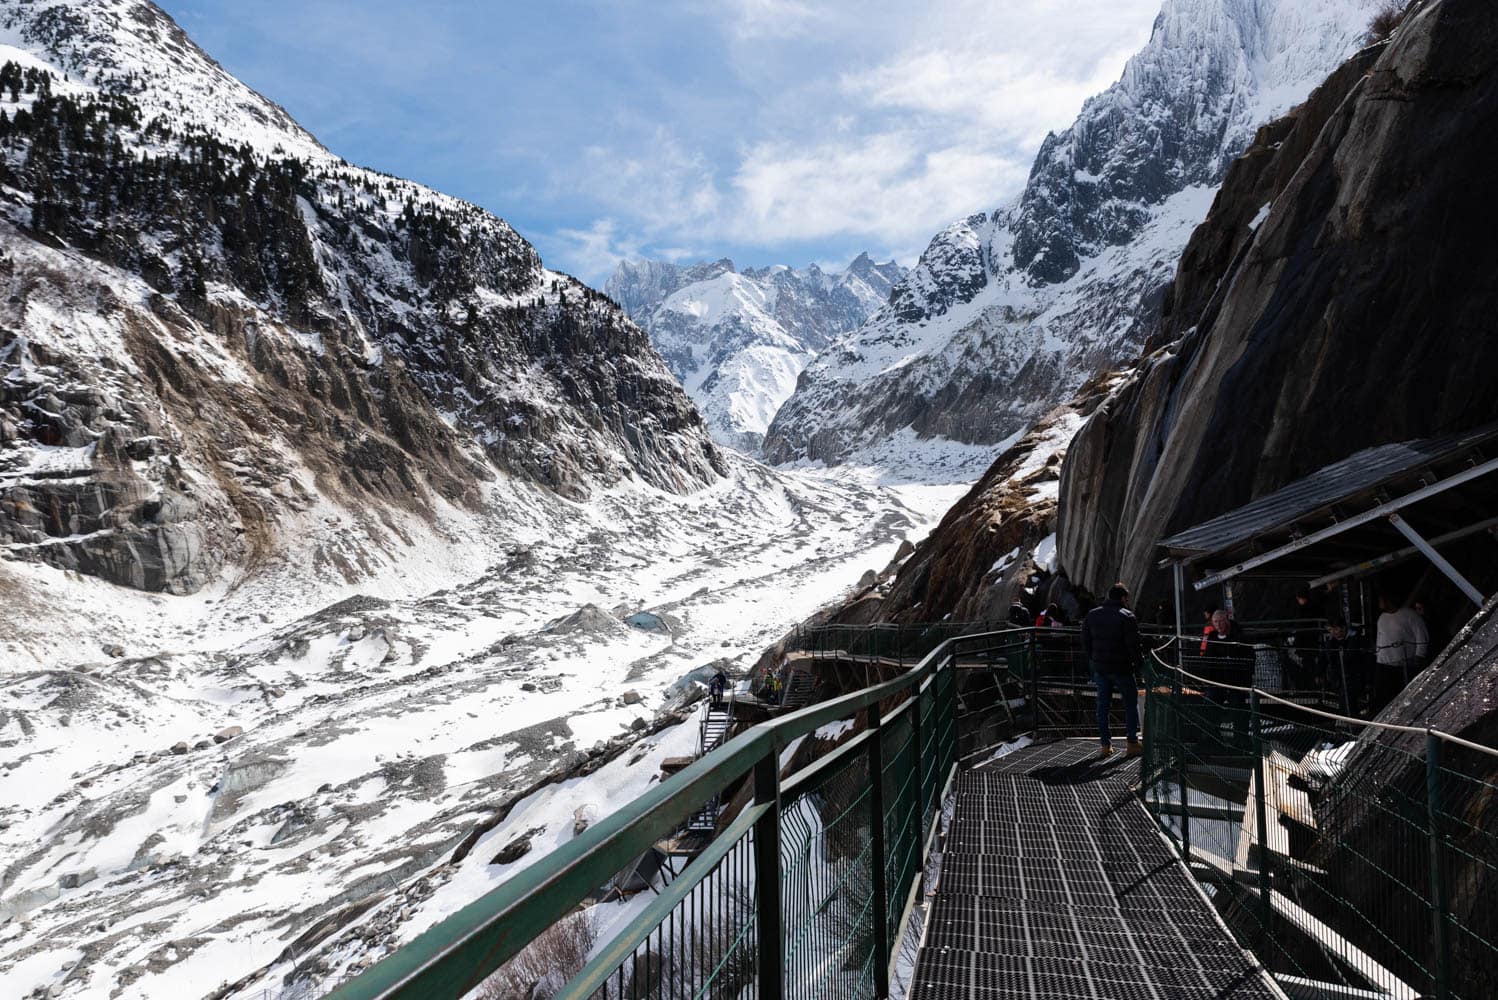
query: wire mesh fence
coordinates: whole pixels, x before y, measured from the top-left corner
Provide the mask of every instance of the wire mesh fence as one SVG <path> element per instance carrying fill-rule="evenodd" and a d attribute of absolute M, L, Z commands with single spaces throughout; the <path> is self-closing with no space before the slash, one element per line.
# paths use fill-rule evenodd
<path fill-rule="evenodd" d="M 850 1000 L 887 995 L 889 970 L 921 880 L 944 789 L 955 772 L 964 726 L 978 725 L 971 746 L 988 736 L 1009 737 L 1013 726 L 988 726 L 989 716 L 1004 711 L 1004 697 L 1013 685 L 1002 678 L 1017 647 L 1014 638 L 978 637 L 949 645 L 918 682 L 851 709 L 832 724 L 844 737 L 837 747 L 782 781 L 780 773 L 789 745 L 762 759 L 740 785 L 718 790 L 720 833 L 651 901 L 557 995 L 601 1000 L 748 997 Z M 849 655 L 838 636 L 823 639 L 823 646 Z M 870 656 L 896 647 L 871 642 L 863 647 Z"/>
<path fill-rule="evenodd" d="M 1384 724 L 1324 709 L 1278 675 L 1266 675 L 1262 648 L 1224 643 L 1206 652 L 1196 643 L 1175 643 L 1156 653 L 1147 669 L 1146 750 L 1141 793 L 1162 828 L 1175 841 L 1234 933 L 1286 985 L 1305 995 L 1470 998 L 1492 996 L 1498 971 L 1498 924 L 1488 895 L 1498 882 L 1498 752 L 1432 731 Z"/>

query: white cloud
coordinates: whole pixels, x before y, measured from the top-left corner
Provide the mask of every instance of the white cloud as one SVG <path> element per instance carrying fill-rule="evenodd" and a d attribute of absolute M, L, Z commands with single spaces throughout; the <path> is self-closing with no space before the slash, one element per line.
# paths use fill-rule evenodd
<path fill-rule="evenodd" d="M 672 105 L 680 114 L 595 145 L 564 172 L 562 184 L 599 205 L 609 224 L 569 233 L 584 278 L 608 272 L 602 262 L 643 253 L 664 257 L 661 247 L 705 246 L 710 257 L 729 247 L 751 247 L 790 260 L 790 247 L 857 245 L 910 258 L 941 228 L 974 211 L 1000 208 L 1018 194 L 1044 133 L 1068 126 L 1085 99 L 1116 80 L 1127 57 L 1145 41 L 1159 0 L 1012 0 L 1000 7 L 982 0 L 870 1 L 856 6 L 803 0 L 732 0 L 719 23 L 730 64 L 716 68 L 734 78 L 748 97 L 725 122 L 721 107 L 678 99 Z M 640 115 L 647 102 L 631 100 L 630 114 Z"/>
<path fill-rule="evenodd" d="M 567 262 L 565 269 L 591 283 L 596 283 L 601 275 L 606 275 L 616 267 L 619 261 L 639 257 L 641 248 L 639 242 L 617 232 L 617 223 L 611 217 L 595 220 L 587 229 L 563 228 L 558 230 L 550 241 L 558 255 Z"/>
<path fill-rule="evenodd" d="M 835 141 L 814 147 L 768 142 L 749 149 L 732 181 L 737 197 L 731 235 L 742 242 L 771 245 L 776 241 L 805 241 L 858 234 L 883 246 L 907 247 L 922 242 L 941 226 L 986 204 L 995 190 L 1013 189 L 1026 176 L 1026 163 L 994 149 L 973 148 L 963 145 L 933 148 L 908 132 L 890 132 L 861 136 L 846 142 Z"/>
<path fill-rule="evenodd" d="M 733 32 L 738 40 L 744 41 L 767 38 L 781 38 L 795 35 L 817 22 L 831 20 L 828 12 L 802 0 L 734 0 L 731 4 Z"/>

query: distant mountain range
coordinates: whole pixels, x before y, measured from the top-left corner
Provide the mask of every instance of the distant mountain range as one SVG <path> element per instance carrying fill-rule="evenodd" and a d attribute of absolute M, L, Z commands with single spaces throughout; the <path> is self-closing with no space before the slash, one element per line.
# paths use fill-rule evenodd
<path fill-rule="evenodd" d="M 886 303 L 892 288 L 906 276 L 906 269 L 892 261 L 879 264 L 864 253 L 842 271 L 825 271 L 813 264 L 801 270 L 783 266 L 738 270 L 729 259 L 686 265 L 657 261 L 623 262 L 604 288 L 649 333 L 656 347 L 701 410 L 713 437 L 721 444 L 756 454 L 774 414 L 793 390 L 802 368 L 838 337 L 857 328 Z"/>

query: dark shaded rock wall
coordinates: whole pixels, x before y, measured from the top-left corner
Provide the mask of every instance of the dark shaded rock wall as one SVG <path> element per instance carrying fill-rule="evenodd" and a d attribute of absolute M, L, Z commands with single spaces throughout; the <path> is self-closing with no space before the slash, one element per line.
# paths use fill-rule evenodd
<path fill-rule="evenodd" d="M 1498 418 L 1498 394 L 1491 391 L 1498 350 L 1493 318 L 1493 275 L 1498 272 L 1498 188 L 1490 182 L 1498 150 L 1498 6 L 1483 0 L 1441 0 L 1410 20 L 1363 75 L 1368 55 L 1357 56 L 1302 108 L 1277 149 L 1261 143 L 1234 171 L 1176 276 L 1162 339 L 1181 329 L 1185 337 L 1160 353 L 1086 424 L 1069 451 L 1062 478 L 1060 560 L 1077 582 L 1094 589 L 1118 575 L 1137 587 L 1151 580 L 1159 538 L 1249 501 L 1364 447 L 1469 428 Z M 1271 211 L 1253 234 L 1245 232 L 1267 191 L 1277 191 Z"/>

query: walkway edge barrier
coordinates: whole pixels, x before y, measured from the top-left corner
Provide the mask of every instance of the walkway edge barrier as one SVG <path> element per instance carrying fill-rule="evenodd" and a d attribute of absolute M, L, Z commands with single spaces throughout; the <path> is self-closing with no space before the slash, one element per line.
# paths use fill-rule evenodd
<path fill-rule="evenodd" d="M 946 638 L 911 668 L 895 678 L 758 725 L 739 735 L 432 927 L 327 996 L 332 1000 L 422 1000 L 463 997 L 657 842 L 674 831 L 706 801 L 762 767 L 778 767 L 778 754 L 792 741 L 892 697 L 910 693 L 952 659 L 956 645 L 1014 634 L 1012 629 Z M 611 956 L 637 928 L 638 919 L 603 950 Z M 768 804 L 758 800 L 747 813 L 763 824 Z M 684 873 L 683 895 L 696 884 Z M 569 988 L 562 995 L 572 997 L 587 995 Z M 840 747 L 835 752 L 840 759 L 852 747 Z M 721 837 L 727 849 L 735 840 Z"/>

